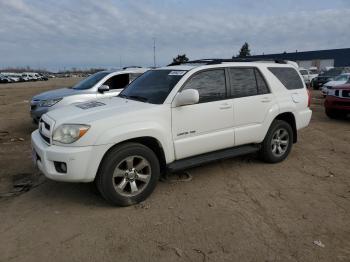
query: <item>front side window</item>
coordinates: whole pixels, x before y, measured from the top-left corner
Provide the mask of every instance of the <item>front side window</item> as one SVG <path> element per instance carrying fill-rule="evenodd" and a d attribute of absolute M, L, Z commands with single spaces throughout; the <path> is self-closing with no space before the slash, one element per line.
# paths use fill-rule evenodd
<path fill-rule="evenodd" d="M 146 72 L 140 76 L 128 85 L 118 96 L 121 97 L 150 103 L 155 104 L 162 104 L 165 100 L 173 88 L 178 82 L 188 71 L 182 70 L 151 70 Z"/>
<path fill-rule="evenodd" d="M 120 74 L 111 77 L 102 84 L 104 85 L 108 85 L 111 90 L 116 89 L 122 89 L 126 87 L 129 83 L 129 74 Z"/>
<path fill-rule="evenodd" d="M 106 72 L 98 72 L 86 78 L 78 83 L 74 86 L 72 87 L 73 89 L 82 90 L 90 89 L 91 88 L 102 79 L 110 73 Z"/>
<path fill-rule="evenodd" d="M 304 87 L 303 83 L 300 77 L 296 71 L 295 69 L 288 67 L 270 67 L 268 68 L 278 79 L 288 90 L 301 89 Z"/>
<path fill-rule="evenodd" d="M 188 89 L 196 89 L 199 93 L 199 103 L 210 102 L 215 101 L 222 100 L 226 98 L 226 88 L 225 73 L 224 69 L 214 69 L 216 70 L 211 70 L 200 72 L 194 75 L 184 86 L 183 90 Z"/>

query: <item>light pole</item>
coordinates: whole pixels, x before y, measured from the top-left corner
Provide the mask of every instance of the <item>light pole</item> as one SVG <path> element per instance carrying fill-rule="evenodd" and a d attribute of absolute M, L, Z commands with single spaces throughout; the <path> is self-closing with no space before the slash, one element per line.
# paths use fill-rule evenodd
<path fill-rule="evenodd" d="M 156 66 L 156 39 L 157 38 L 153 37 L 153 63 L 154 69 Z"/>

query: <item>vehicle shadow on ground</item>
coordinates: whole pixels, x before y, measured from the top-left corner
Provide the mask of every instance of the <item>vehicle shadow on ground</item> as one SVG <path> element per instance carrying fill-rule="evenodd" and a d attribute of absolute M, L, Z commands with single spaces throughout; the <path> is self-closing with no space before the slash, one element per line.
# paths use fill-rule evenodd
<path fill-rule="evenodd" d="M 90 207 L 99 207 L 103 208 L 108 207 L 114 207 L 102 197 L 93 183 L 69 183 L 53 181 L 43 177 L 43 181 L 39 186 L 34 188 L 29 192 L 23 194 L 31 194 L 31 197 L 37 199 L 38 202 L 46 201 L 51 203 L 75 205 Z M 167 179 L 160 179 L 156 188 L 152 195 L 145 201 L 152 201 L 152 196 L 160 197 L 167 194 L 170 187 L 175 191 L 177 191 L 176 187 L 182 187 L 184 183 L 192 183 L 192 178 L 197 179 L 205 179 L 203 176 L 211 176 L 206 178 L 211 179 L 210 177 L 216 175 L 205 172 L 201 172 L 201 170 L 210 170 L 217 166 L 236 165 L 234 164 L 241 165 L 260 164 L 263 162 L 258 159 L 256 154 L 250 154 L 252 155 L 242 156 L 230 159 L 216 161 L 202 166 L 182 171 L 178 173 L 168 174 Z M 188 173 L 191 178 L 182 175 Z"/>

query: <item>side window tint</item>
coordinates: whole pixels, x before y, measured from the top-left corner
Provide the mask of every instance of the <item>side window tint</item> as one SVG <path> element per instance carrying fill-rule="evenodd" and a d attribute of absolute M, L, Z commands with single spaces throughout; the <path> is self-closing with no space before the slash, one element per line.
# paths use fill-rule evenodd
<path fill-rule="evenodd" d="M 258 93 L 261 94 L 266 94 L 270 93 L 269 89 L 266 83 L 259 70 L 257 69 L 255 69 L 256 82 L 257 82 L 258 89 Z"/>
<path fill-rule="evenodd" d="M 121 75 L 117 75 L 113 76 L 107 80 L 102 84 L 107 85 L 108 85 L 112 91 L 112 89 L 122 89 L 126 87 L 129 83 L 129 74 L 119 74 Z"/>
<path fill-rule="evenodd" d="M 254 69 L 252 68 L 230 68 L 230 73 L 231 91 L 231 95 L 236 98 L 240 97 L 253 96 L 258 94 L 257 87 L 257 83 L 255 77 Z"/>
<path fill-rule="evenodd" d="M 303 83 L 301 79 L 295 69 L 291 68 L 283 67 L 269 67 L 268 69 L 274 74 L 285 87 L 289 90 L 298 89 L 302 89 L 303 87 Z"/>
<path fill-rule="evenodd" d="M 199 103 L 215 101 L 222 100 L 226 98 L 226 88 L 225 73 L 223 69 L 215 70 L 210 70 L 198 73 L 191 78 L 185 85 L 184 89 L 194 89 L 198 90 L 199 94 Z"/>

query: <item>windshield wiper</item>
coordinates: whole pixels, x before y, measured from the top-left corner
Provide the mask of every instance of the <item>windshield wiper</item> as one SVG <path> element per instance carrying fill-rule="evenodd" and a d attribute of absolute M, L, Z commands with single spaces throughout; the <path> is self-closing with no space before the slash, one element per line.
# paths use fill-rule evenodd
<path fill-rule="evenodd" d="M 141 96 L 133 95 L 132 96 L 128 96 L 128 98 L 139 101 L 143 102 L 147 102 L 149 100 L 146 98 Z"/>

